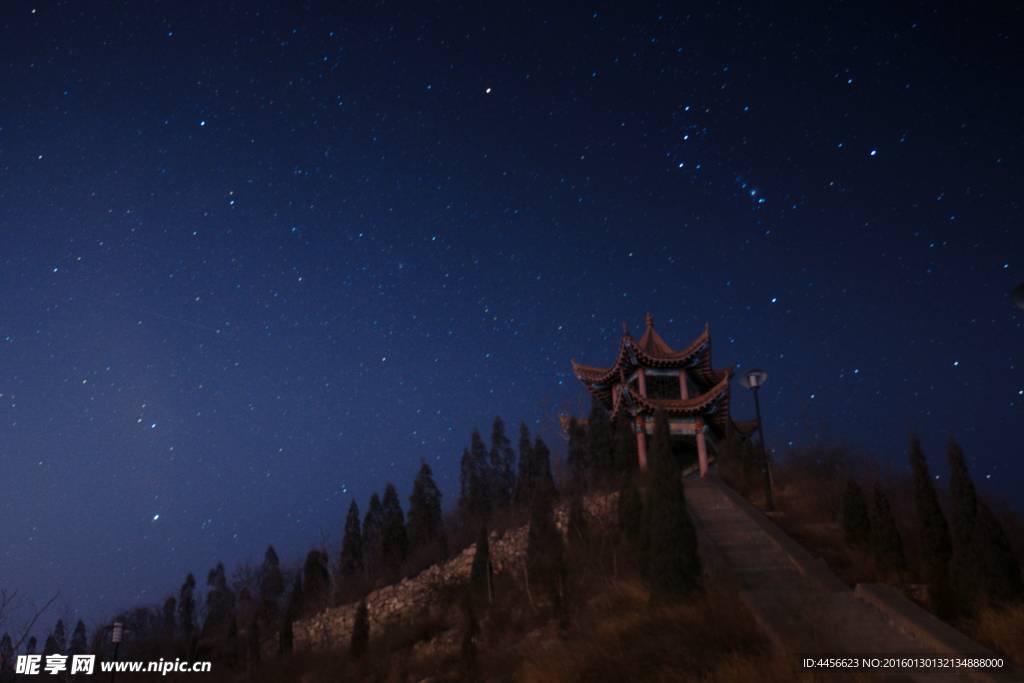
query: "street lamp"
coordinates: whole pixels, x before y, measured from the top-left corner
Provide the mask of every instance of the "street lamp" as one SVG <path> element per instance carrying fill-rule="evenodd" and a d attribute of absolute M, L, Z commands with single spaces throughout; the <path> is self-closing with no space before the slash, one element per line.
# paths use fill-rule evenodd
<path fill-rule="evenodd" d="M 111 638 L 115 646 L 114 649 L 113 662 L 115 663 L 111 668 L 111 676 L 110 681 L 113 683 L 116 671 L 116 664 L 119 647 L 123 639 L 124 629 L 123 623 L 119 622 L 115 622 L 111 627 L 107 627 L 112 629 Z"/>
<path fill-rule="evenodd" d="M 767 380 L 767 374 L 760 370 L 754 369 L 746 372 L 740 378 L 742 383 L 753 391 L 758 428 L 760 432 L 762 463 L 763 463 L 766 499 L 766 508 L 768 512 L 773 512 L 773 507 L 769 466 L 765 448 L 765 440 L 759 405 L 758 392 L 759 387 Z"/>

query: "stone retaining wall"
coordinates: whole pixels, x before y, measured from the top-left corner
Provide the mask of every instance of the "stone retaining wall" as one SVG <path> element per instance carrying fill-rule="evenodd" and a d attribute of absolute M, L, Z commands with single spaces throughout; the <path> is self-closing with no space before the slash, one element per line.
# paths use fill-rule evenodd
<path fill-rule="evenodd" d="M 475 542 L 449 561 L 430 567 L 414 577 L 372 592 L 366 598 L 369 616 L 371 639 L 390 627 L 410 622 L 440 603 L 445 590 L 468 583 L 476 547 Z M 293 623 L 295 651 L 348 647 L 358 602 L 327 609 L 316 616 Z M 525 560 L 529 525 L 507 531 L 500 539 L 495 532 L 490 537 L 490 556 L 494 573 L 517 573 L 522 571 Z M 615 509 L 617 493 L 604 496 L 588 498 L 585 505 L 588 518 L 604 521 L 608 520 Z M 555 509 L 555 522 L 561 532 L 566 533 L 569 509 L 563 505 Z"/>

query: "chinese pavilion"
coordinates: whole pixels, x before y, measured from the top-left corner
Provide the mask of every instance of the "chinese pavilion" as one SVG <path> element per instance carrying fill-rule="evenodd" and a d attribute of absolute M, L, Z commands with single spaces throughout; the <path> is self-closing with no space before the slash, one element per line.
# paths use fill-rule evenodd
<path fill-rule="evenodd" d="M 732 430 L 746 435 L 756 430 L 756 420 L 734 423 L 729 414 L 730 380 L 734 373 L 732 365 L 722 369 L 713 369 L 710 356 L 711 342 L 708 325 L 698 338 L 681 352 L 672 350 L 654 330 L 652 316 L 647 313 L 645 332 L 639 341 L 634 340 L 625 325 L 617 356 L 611 368 L 599 368 L 582 365 L 572 360 L 574 373 L 591 395 L 609 411 L 613 420 L 632 419 L 637 437 L 640 469 L 647 468 L 647 437 L 653 433 L 655 410 L 665 409 L 669 419 L 674 453 L 685 460 L 693 460 L 694 451 L 701 476 L 707 472 L 709 452 L 716 453 L 719 442 Z"/>

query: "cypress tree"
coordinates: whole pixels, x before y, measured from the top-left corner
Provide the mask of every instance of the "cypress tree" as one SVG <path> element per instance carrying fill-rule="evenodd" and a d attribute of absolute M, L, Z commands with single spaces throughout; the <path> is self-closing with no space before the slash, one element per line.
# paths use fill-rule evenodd
<path fill-rule="evenodd" d="M 247 663 L 255 663 L 261 660 L 262 639 L 261 637 L 259 613 L 254 611 L 251 616 L 246 632 L 246 642 L 245 646 L 246 656 Z"/>
<path fill-rule="evenodd" d="M 60 654 L 65 653 L 67 648 L 66 631 L 64 623 L 62 619 L 58 619 L 53 632 L 53 635 L 57 648 L 56 652 Z"/>
<path fill-rule="evenodd" d="M 554 500 L 557 495 L 551 468 L 550 452 L 544 441 L 538 436 L 535 440 L 532 448 L 534 464 L 532 468 L 535 474 L 535 479 L 532 493 L 533 497 L 547 500 L 549 503 Z"/>
<path fill-rule="evenodd" d="M 637 438 L 632 417 L 625 410 L 621 410 L 616 419 L 614 437 L 614 469 L 620 476 L 627 473 L 631 475 L 637 471 L 639 465 L 638 458 Z"/>
<path fill-rule="evenodd" d="M 947 445 L 947 458 L 950 469 L 950 490 L 952 495 L 951 518 L 951 532 L 953 543 L 953 552 L 950 564 L 950 589 L 957 608 L 964 614 L 970 615 L 981 601 L 996 602 L 1008 602 L 1020 598 L 1024 591 L 1020 569 L 1005 531 L 987 504 L 980 500 L 973 485 L 962 449 L 950 434 Z"/>
<path fill-rule="evenodd" d="M 470 588 L 474 597 L 479 599 L 486 596 L 490 601 L 491 569 L 489 545 L 489 535 L 486 526 L 482 526 L 477 542 L 471 567 L 470 582 Z"/>
<path fill-rule="evenodd" d="M 303 599 L 302 571 L 296 573 L 292 588 L 285 611 L 281 628 L 279 635 L 279 655 L 290 654 L 293 650 L 294 639 L 293 623 L 299 612 Z"/>
<path fill-rule="evenodd" d="M 950 433 L 947 443 L 947 459 L 950 470 L 950 491 L 952 499 L 951 514 L 951 532 L 954 546 L 966 547 L 970 541 L 977 505 L 977 496 L 971 479 L 963 452 Z"/>
<path fill-rule="evenodd" d="M 842 525 L 844 530 L 846 541 L 852 545 L 859 545 L 866 544 L 870 539 L 871 525 L 868 510 L 867 500 L 862 488 L 851 478 L 845 487 L 842 499 Z"/>
<path fill-rule="evenodd" d="M 493 502 L 491 498 L 491 484 L 494 480 L 489 461 L 487 449 L 478 431 L 474 429 L 471 435 L 471 444 L 468 450 L 464 450 L 461 465 L 460 477 L 461 489 L 458 506 L 464 518 L 485 524 L 490 520 L 493 509 Z"/>
<path fill-rule="evenodd" d="M 647 499 L 644 504 L 643 516 L 646 522 L 646 575 L 652 598 L 685 598 L 700 590 L 701 563 L 697 553 L 697 535 L 686 506 L 684 489 L 680 470 L 672 452 L 668 416 L 662 409 L 655 414 L 655 427 L 651 446 L 652 474 Z"/>
<path fill-rule="evenodd" d="M 88 649 L 87 634 L 86 627 L 83 621 L 79 619 L 73 632 L 69 645 L 68 655 L 78 655 L 85 654 Z M 173 619 L 173 608 L 171 613 Z M 168 600 L 173 601 L 173 597 Z"/>
<path fill-rule="evenodd" d="M 340 571 L 343 576 L 350 577 L 364 570 L 363 551 L 363 541 L 360 526 L 360 515 L 357 503 L 353 497 L 346 519 L 340 555 Z"/>
<path fill-rule="evenodd" d="M 923 563 L 923 577 L 928 588 L 930 598 L 941 613 L 947 613 L 949 605 L 949 576 L 952 548 L 948 524 L 942 511 L 918 436 L 913 432 L 908 455 L 912 472 L 918 535 Z"/>
<path fill-rule="evenodd" d="M 444 545 L 443 538 L 442 495 L 433 478 L 432 471 L 425 461 L 421 459 L 421 468 L 413 484 L 412 492 L 409 497 L 410 505 L 406 527 L 410 549 L 414 549 L 434 544 Z"/>
<path fill-rule="evenodd" d="M 555 524 L 551 497 L 535 496 L 531 506 L 531 512 L 527 543 L 527 560 L 532 564 L 543 565 L 547 563 L 547 559 L 558 554 L 561 543 L 561 536 Z"/>
<path fill-rule="evenodd" d="M 395 487 L 392 483 L 387 482 L 382 506 L 383 518 L 381 553 L 382 563 L 386 570 L 390 572 L 398 571 L 405 563 L 408 555 L 408 539 L 404 516 Z"/>
<path fill-rule="evenodd" d="M 637 552 L 641 530 L 643 505 L 642 497 L 637 487 L 635 477 L 629 474 L 622 474 L 623 480 L 620 488 L 619 501 L 619 525 L 633 549 L 635 554 Z"/>
<path fill-rule="evenodd" d="M 1006 604 L 1017 600 L 1024 595 L 1024 582 L 1021 575 L 1021 568 L 1015 556 L 1007 534 L 985 501 L 979 500 L 972 538 L 972 555 L 979 561 L 980 569 L 978 573 L 980 596 L 991 603 Z"/>
<path fill-rule="evenodd" d="M 263 562 L 260 569 L 260 605 L 259 610 L 261 617 L 269 621 L 276 620 L 278 613 L 278 603 L 285 590 L 285 581 L 279 565 L 279 559 L 272 545 L 268 545 Z"/>
<path fill-rule="evenodd" d="M 476 683 L 481 680 L 479 658 L 480 649 L 479 645 L 482 635 L 480 624 L 475 614 L 471 612 L 468 616 L 466 631 L 463 636 L 460 649 L 461 655 L 461 672 L 460 679 L 472 683 Z"/>
<path fill-rule="evenodd" d="M 875 560 L 881 570 L 886 571 L 900 571 L 905 569 L 905 560 L 902 543 L 887 496 L 877 485 L 874 490 L 871 514 L 870 538 Z"/>
<path fill-rule="evenodd" d="M 165 634 L 169 637 L 174 635 L 176 631 L 176 609 L 177 603 L 175 597 L 171 596 L 165 600 L 162 611 L 163 615 L 163 626 Z"/>
<path fill-rule="evenodd" d="M 473 464 L 468 447 L 464 447 L 460 462 L 460 493 L 457 508 L 462 515 L 468 515 L 469 511 L 472 506 L 472 494 Z"/>
<path fill-rule="evenodd" d="M 283 621 L 279 635 L 279 655 L 290 654 L 293 650 L 294 633 L 293 628 L 293 624 L 294 618 L 290 609 L 286 609 Z"/>
<path fill-rule="evenodd" d="M 567 429 L 568 442 L 567 449 L 567 463 L 570 474 L 570 490 L 575 491 L 585 491 L 588 487 L 590 473 L 589 458 L 587 450 L 587 436 L 585 427 L 578 422 L 575 417 L 571 417 Z"/>
<path fill-rule="evenodd" d="M 975 554 L 976 547 L 972 543 L 975 519 L 977 512 L 977 495 L 969 473 L 964 454 L 951 433 L 947 441 L 947 461 L 950 469 L 951 519 L 950 529 L 952 541 L 952 553 L 949 578 L 951 594 L 958 610 L 965 614 L 969 614 L 973 611 L 978 596 L 979 580 L 978 572 L 980 560 Z"/>
<path fill-rule="evenodd" d="M 521 509 L 528 507 L 532 497 L 537 478 L 534 468 L 534 456 L 529 431 L 525 423 L 521 421 L 520 428 L 520 434 L 518 443 L 519 453 L 519 468 L 513 500 L 514 504 Z"/>
<path fill-rule="evenodd" d="M 576 493 L 570 498 L 567 525 L 567 541 L 570 546 L 576 548 L 586 548 L 590 538 L 590 534 L 584 501 L 584 496 L 580 493 Z"/>
<path fill-rule="evenodd" d="M 324 551 L 312 549 L 307 554 L 303 567 L 303 608 L 318 611 L 325 607 L 331 591 L 331 581 L 328 554 Z"/>
<path fill-rule="evenodd" d="M 47 637 L 44 643 L 44 648 L 42 653 L 44 656 L 64 654 L 66 646 L 66 637 L 63 620 L 59 618 L 54 629 Z"/>
<path fill-rule="evenodd" d="M 586 448 L 588 457 L 590 473 L 590 484 L 605 488 L 613 481 L 612 477 L 615 466 L 615 440 L 609 416 L 602 404 L 596 398 L 592 397 L 590 410 L 585 428 L 586 438 Z"/>
<path fill-rule="evenodd" d="M 555 524 L 553 507 L 554 495 L 545 495 L 542 488 L 531 500 L 530 521 L 527 542 L 527 564 L 534 569 L 531 577 L 541 579 L 547 586 L 551 601 L 556 613 L 564 615 L 564 589 L 567 572 L 563 539 Z M 534 450 L 547 453 L 547 448 L 538 436 Z"/>
<path fill-rule="evenodd" d="M 496 416 L 492 427 L 491 448 L 489 455 L 489 469 L 491 477 L 490 486 L 495 508 L 504 511 L 510 506 L 515 487 L 515 454 L 510 441 L 505 432 L 505 426 L 500 416 Z"/>
<path fill-rule="evenodd" d="M 196 584 L 194 576 L 190 571 L 179 591 L 178 608 L 178 622 L 182 632 L 185 636 L 190 636 L 194 628 L 195 618 L 195 608 L 194 593 Z"/>
<path fill-rule="evenodd" d="M 14 647 L 10 635 L 5 632 L 0 640 L 0 681 L 7 683 L 14 680 Z"/>
<path fill-rule="evenodd" d="M 227 585 L 226 570 L 221 561 L 208 575 L 207 584 L 210 588 L 206 596 L 207 616 L 203 626 L 203 635 L 219 634 L 226 630 L 235 614 L 235 607 L 236 597 L 234 591 Z"/>
<path fill-rule="evenodd" d="M 56 641 L 53 632 L 50 633 L 44 642 L 44 646 L 42 654 L 45 658 L 55 654 L 60 654 L 60 651 L 57 647 Z"/>
<path fill-rule="evenodd" d="M 370 627 L 367 602 L 364 600 L 359 603 L 357 608 L 354 620 L 350 646 L 350 654 L 355 658 L 360 658 L 366 654 L 368 647 Z"/>
<path fill-rule="evenodd" d="M 383 508 L 378 494 L 374 492 L 371 497 L 363 523 L 362 536 L 363 562 L 368 576 L 374 577 L 381 567 L 381 549 L 383 526 Z"/>

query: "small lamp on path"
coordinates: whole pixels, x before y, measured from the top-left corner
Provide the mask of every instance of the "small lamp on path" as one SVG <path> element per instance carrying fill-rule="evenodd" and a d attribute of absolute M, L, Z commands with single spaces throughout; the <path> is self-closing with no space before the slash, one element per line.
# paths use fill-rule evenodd
<path fill-rule="evenodd" d="M 767 380 L 767 374 L 760 370 L 754 369 L 746 372 L 740 377 L 741 382 L 747 387 L 753 391 L 758 428 L 760 435 L 762 461 L 764 472 L 766 503 L 766 511 L 773 512 L 773 506 L 769 465 L 765 448 L 765 440 L 759 405 L 758 392 L 759 387 Z"/>

